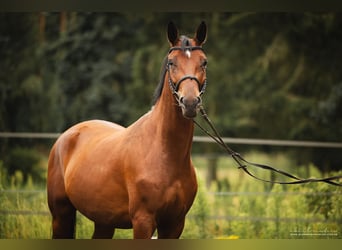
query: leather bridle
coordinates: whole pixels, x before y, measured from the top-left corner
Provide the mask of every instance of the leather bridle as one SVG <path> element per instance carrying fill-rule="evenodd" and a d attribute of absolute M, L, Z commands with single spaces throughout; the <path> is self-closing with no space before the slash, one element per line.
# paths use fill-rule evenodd
<path fill-rule="evenodd" d="M 202 84 L 197 77 L 192 75 L 186 75 L 184 76 L 176 82 L 173 82 L 171 78 L 170 67 L 171 66 L 170 62 L 167 62 L 166 67 L 167 72 L 168 70 L 168 80 L 170 88 L 177 101 L 179 101 L 179 96 L 178 91 L 181 83 L 186 80 L 188 79 L 196 81 L 198 85 L 199 91 L 200 91 L 199 96 L 200 97 L 204 94 L 207 84 L 207 80 L 206 78 Z M 200 46 L 186 46 L 184 47 L 171 47 L 168 53 L 169 55 L 172 51 L 176 50 L 180 50 L 185 51 L 190 50 L 188 51 L 201 50 L 203 51 L 203 48 Z"/>

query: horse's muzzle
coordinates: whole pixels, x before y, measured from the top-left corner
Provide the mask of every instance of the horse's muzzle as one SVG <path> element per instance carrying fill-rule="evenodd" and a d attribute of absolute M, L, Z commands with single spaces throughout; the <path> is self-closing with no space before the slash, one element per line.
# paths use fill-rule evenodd
<path fill-rule="evenodd" d="M 202 101 L 201 97 L 197 96 L 199 97 L 191 98 L 181 97 L 179 100 L 179 104 L 182 110 L 182 113 L 185 118 L 191 119 L 196 117 L 200 106 Z"/>

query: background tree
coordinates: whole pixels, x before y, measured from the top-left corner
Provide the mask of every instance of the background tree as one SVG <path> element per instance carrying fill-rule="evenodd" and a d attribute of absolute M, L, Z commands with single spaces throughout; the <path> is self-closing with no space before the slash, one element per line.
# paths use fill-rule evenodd
<path fill-rule="evenodd" d="M 208 40 L 205 49 L 209 60 L 208 75 L 208 86 L 204 101 L 209 113 L 223 136 L 304 140 L 342 141 L 342 74 L 340 69 L 342 54 L 342 33 L 341 29 L 342 15 L 338 13 L 148 13 L 144 14 L 126 13 L 103 13 L 57 12 L 53 13 L 0 13 L 0 20 L 0 98 L 0 130 L 6 131 L 61 132 L 78 122 L 89 119 L 107 119 L 127 126 L 150 109 L 153 91 L 157 84 L 162 61 L 168 50 L 165 27 L 170 20 L 175 21 L 181 32 L 193 36 L 195 26 L 203 19 L 207 22 L 209 29 Z M 313 162 L 322 170 L 341 169 L 342 155 L 336 150 L 309 149 L 304 158 L 295 156 L 303 162 Z M 9 142 L 2 139 L 1 150 L 1 159 L 5 159 L 7 150 L 18 145 L 36 147 L 34 141 Z M 213 150 L 209 147 L 202 150 Z"/>

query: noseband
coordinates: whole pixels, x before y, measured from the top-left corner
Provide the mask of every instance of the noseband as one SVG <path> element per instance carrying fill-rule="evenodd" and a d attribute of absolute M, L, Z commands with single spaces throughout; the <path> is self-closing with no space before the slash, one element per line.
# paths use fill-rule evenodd
<path fill-rule="evenodd" d="M 193 80 L 195 80 L 198 85 L 198 87 L 200 91 L 199 96 L 202 96 L 205 91 L 207 83 L 207 79 L 206 78 L 201 86 L 201 84 L 198 78 L 192 75 L 186 75 L 184 76 L 176 82 L 173 82 L 171 78 L 170 69 L 170 65 L 171 64 L 167 63 L 166 68 L 168 72 L 168 77 L 169 85 L 173 95 L 175 96 L 177 100 L 179 99 L 179 95 L 178 92 L 180 85 L 183 81 L 188 79 Z M 203 52 L 203 48 L 200 46 L 187 46 L 183 47 L 173 47 L 169 50 L 168 54 L 175 50 L 180 50 L 184 51 L 189 50 L 191 51 L 196 50 L 202 50 Z"/>

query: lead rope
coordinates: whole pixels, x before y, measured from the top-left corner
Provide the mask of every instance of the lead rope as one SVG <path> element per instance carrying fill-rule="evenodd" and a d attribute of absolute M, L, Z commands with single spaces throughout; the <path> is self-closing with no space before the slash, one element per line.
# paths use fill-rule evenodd
<path fill-rule="evenodd" d="M 196 125 L 204 132 L 209 136 L 227 152 L 235 161 L 239 166 L 238 168 L 243 170 L 247 174 L 252 177 L 258 180 L 269 183 L 282 184 L 299 184 L 315 182 L 324 182 L 328 184 L 338 186 L 342 186 L 342 183 L 333 182 L 336 180 L 342 179 L 342 175 L 323 178 L 313 178 L 303 179 L 295 176 L 282 170 L 273 168 L 273 167 L 267 165 L 250 162 L 246 160 L 238 153 L 234 151 L 225 143 L 215 127 L 209 118 L 202 105 L 200 107 L 200 113 L 211 129 L 215 135 L 212 134 L 197 122 L 198 121 L 193 120 Z M 279 181 L 266 180 L 258 177 L 253 174 L 247 169 L 248 165 L 253 166 L 275 172 L 295 180 L 296 181 L 291 181 L 287 182 Z"/>

